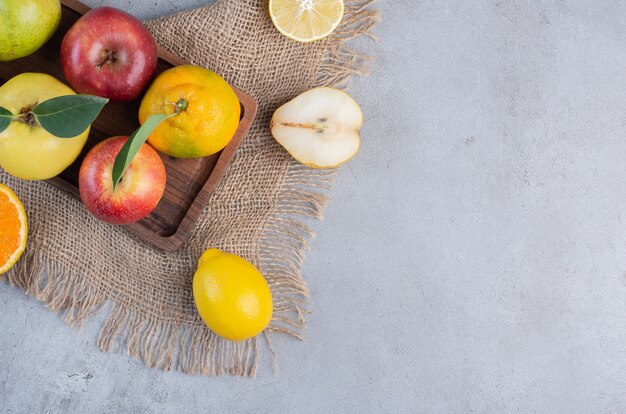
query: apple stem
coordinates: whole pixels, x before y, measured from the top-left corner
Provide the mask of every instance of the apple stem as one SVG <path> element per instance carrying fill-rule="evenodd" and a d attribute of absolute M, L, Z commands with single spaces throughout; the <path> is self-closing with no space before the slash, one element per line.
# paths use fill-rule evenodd
<path fill-rule="evenodd" d="M 24 122 L 31 127 L 34 127 L 38 125 L 36 117 L 32 112 L 28 112 L 23 118 Z"/>
<path fill-rule="evenodd" d="M 114 51 L 109 50 L 105 50 L 103 58 L 96 65 L 96 69 L 101 69 L 105 64 L 110 63 L 114 63 L 117 59 Z"/>
<path fill-rule="evenodd" d="M 18 115 L 13 117 L 13 118 L 26 124 L 30 127 L 35 127 L 39 126 L 36 115 L 32 112 L 29 110 L 26 112 L 22 112 Z"/>

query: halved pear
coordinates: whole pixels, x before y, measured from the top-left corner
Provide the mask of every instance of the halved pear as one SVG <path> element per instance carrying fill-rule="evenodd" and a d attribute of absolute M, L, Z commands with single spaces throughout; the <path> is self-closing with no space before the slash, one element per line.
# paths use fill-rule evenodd
<path fill-rule="evenodd" d="M 276 110 L 270 123 L 270 128 L 273 136 L 296 160 L 310 167 L 323 169 L 336 167 L 351 159 L 358 151 L 360 144 L 359 131 L 363 123 L 363 114 L 358 104 L 346 93 L 337 89 L 328 87 L 319 87 L 308 91 L 288 102 Z"/>

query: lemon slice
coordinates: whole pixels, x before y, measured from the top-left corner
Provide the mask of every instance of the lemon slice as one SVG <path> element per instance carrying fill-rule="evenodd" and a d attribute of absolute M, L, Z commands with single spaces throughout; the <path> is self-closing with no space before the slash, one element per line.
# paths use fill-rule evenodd
<path fill-rule="evenodd" d="M 335 30 L 341 21 L 344 13 L 344 5 L 343 0 L 269 0 L 269 10 L 271 18 L 275 26 L 281 33 L 290 38 L 302 42 L 310 42 L 321 39 L 327 36 Z"/>

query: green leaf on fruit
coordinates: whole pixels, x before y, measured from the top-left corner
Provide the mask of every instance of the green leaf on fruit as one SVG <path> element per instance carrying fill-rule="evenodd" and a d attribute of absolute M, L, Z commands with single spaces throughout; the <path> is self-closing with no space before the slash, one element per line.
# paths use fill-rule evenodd
<path fill-rule="evenodd" d="M 178 114 L 174 113 L 169 115 L 157 114 L 150 116 L 144 123 L 144 124 L 133 133 L 123 146 L 115 159 L 112 173 L 113 185 L 113 189 L 115 189 L 137 153 L 141 147 L 146 141 L 155 128 L 164 120 Z"/>
<path fill-rule="evenodd" d="M 53 135 L 60 138 L 72 138 L 80 134 L 86 130 L 97 117 L 104 106 L 108 101 L 108 99 L 96 96 L 88 95 L 69 95 L 52 98 L 40 103 L 33 108 L 32 111 L 41 127 Z"/>
<path fill-rule="evenodd" d="M 2 107 L 0 107 L 0 133 L 4 131 L 10 124 L 14 117 L 14 116 L 11 112 L 6 109 Z"/>

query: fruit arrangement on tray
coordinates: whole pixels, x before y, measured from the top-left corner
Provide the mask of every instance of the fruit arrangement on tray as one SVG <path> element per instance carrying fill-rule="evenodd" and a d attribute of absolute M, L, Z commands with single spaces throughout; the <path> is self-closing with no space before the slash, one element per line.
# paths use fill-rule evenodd
<path fill-rule="evenodd" d="M 222 77 L 209 69 L 182 63 L 165 69 L 159 66 L 161 52 L 151 34 L 139 20 L 124 11 L 110 7 L 89 8 L 76 1 L 42 0 L 0 0 L 0 67 L 43 51 L 58 57 L 65 82 L 48 73 L 24 72 L 11 77 L 0 88 L 0 167 L 12 176 L 25 180 L 57 180 L 74 167 L 77 193 L 88 211 L 97 219 L 113 225 L 133 226 L 155 213 L 168 188 L 168 178 L 177 163 L 214 158 L 211 168 L 219 164 L 226 152 L 231 158 L 254 117 L 254 105 L 246 106 L 246 95 L 230 86 Z M 334 88 L 320 87 L 303 93 L 276 110 L 268 127 L 274 137 L 296 160 L 312 168 L 333 168 L 346 162 L 357 153 L 360 144 L 359 131 L 364 120 L 360 107 L 348 94 Z M 268 284 L 258 270 L 243 258 L 215 249 L 209 249 L 200 257 L 193 283 L 193 294 L 199 314 L 211 330 L 229 340 L 244 340 L 261 332 L 272 319 L 272 299 Z M 269 0 L 269 16 L 280 32 L 298 42 L 315 41 L 328 35 L 340 24 L 343 14 L 343 0 Z M 18 197 L 9 187 L 0 183 L 0 274 L 6 272 L 17 262 L 27 246 L 28 232 L 27 213 Z M 90 145 L 92 126 L 111 105 L 136 109 L 123 115 L 139 122 L 132 134 L 122 130 L 109 137 L 99 137 Z M 57 32 L 65 9 L 82 13 L 63 33 Z M 59 35 L 60 45 L 49 39 Z M 221 172 L 228 163 L 226 158 L 221 164 Z M 200 198 L 194 194 L 189 197 L 197 202 Z"/>

